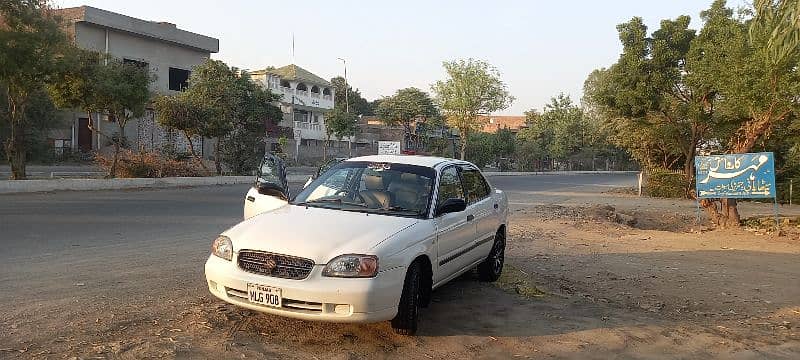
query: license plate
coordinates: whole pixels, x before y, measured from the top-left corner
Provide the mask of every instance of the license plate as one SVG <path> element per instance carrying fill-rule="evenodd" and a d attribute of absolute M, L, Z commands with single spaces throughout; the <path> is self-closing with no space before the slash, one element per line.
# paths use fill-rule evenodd
<path fill-rule="evenodd" d="M 274 307 L 281 307 L 281 289 L 279 288 L 255 284 L 248 284 L 248 294 L 250 302 L 262 305 Z"/>

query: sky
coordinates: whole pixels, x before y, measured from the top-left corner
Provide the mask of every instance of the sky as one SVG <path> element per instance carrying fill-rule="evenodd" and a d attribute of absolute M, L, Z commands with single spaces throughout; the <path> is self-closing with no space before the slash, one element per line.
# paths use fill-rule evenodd
<path fill-rule="evenodd" d="M 540 109 L 554 96 L 562 92 L 579 101 L 584 80 L 592 70 L 614 64 L 621 50 L 615 26 L 635 16 L 642 17 L 651 31 L 657 28 L 660 20 L 686 14 L 692 16 L 692 28 L 700 28 L 699 12 L 710 6 L 712 0 L 624 0 L 496 1 L 406 0 L 383 1 L 303 0 L 296 1 L 190 0 L 54 0 L 55 6 L 64 7 L 87 5 L 147 20 L 173 22 L 181 29 L 217 38 L 220 42 L 220 52 L 211 56 L 243 69 L 256 70 L 271 66 L 279 67 L 292 62 L 291 45 L 294 36 L 294 63 L 326 79 L 343 74 L 343 63 L 336 58 L 346 58 L 348 82 L 369 100 L 391 95 L 399 89 L 413 86 L 429 92 L 431 83 L 446 78 L 441 62 L 464 58 L 474 58 L 487 61 L 498 69 L 515 100 L 510 108 L 496 113 L 506 115 L 522 115 L 529 109 Z M 743 5 L 745 0 L 728 0 L 731 6 Z"/>

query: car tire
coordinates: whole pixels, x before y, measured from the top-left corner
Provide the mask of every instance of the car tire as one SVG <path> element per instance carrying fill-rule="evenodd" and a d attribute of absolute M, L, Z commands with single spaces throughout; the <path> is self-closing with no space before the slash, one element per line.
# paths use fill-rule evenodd
<path fill-rule="evenodd" d="M 503 231 L 499 230 L 495 236 L 495 239 L 490 253 L 486 259 L 476 267 L 480 281 L 493 282 L 499 279 L 504 265 L 505 235 Z"/>
<path fill-rule="evenodd" d="M 397 334 L 404 335 L 414 335 L 417 331 L 419 316 L 420 302 L 421 268 L 418 262 L 412 263 L 407 272 L 398 308 L 398 312 L 394 319 L 391 320 L 392 327 Z"/>

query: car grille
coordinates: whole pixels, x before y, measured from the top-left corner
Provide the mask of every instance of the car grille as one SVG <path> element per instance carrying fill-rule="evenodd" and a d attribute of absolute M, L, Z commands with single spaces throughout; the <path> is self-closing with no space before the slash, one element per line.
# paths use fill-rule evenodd
<path fill-rule="evenodd" d="M 314 262 L 308 259 L 257 251 L 247 250 L 239 251 L 237 258 L 238 266 L 245 271 L 261 275 L 288 279 L 301 280 L 306 278 L 313 268 Z"/>

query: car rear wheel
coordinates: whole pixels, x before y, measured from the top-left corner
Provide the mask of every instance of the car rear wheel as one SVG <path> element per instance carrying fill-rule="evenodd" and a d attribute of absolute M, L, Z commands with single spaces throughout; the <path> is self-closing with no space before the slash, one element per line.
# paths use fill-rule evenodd
<path fill-rule="evenodd" d="M 392 327 L 397 334 L 406 335 L 414 335 L 417 330 L 418 322 L 419 318 L 421 278 L 421 268 L 418 262 L 412 263 L 407 272 L 399 305 L 397 315 L 391 322 Z"/>
<path fill-rule="evenodd" d="M 483 262 L 478 265 L 477 269 L 480 280 L 484 281 L 493 282 L 499 279 L 504 265 L 505 235 L 503 231 L 501 230 L 496 234 L 493 246 L 489 255 Z"/>

